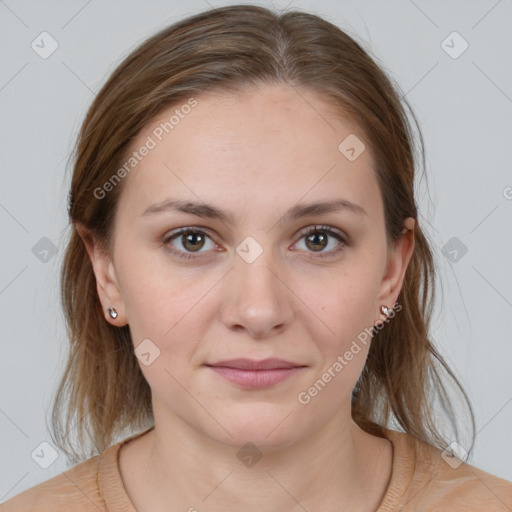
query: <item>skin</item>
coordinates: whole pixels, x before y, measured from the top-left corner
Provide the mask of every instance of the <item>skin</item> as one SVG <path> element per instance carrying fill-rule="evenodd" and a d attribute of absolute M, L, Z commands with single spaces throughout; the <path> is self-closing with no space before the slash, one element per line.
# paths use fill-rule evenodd
<path fill-rule="evenodd" d="M 297 400 L 298 393 L 308 390 L 365 329 L 383 321 L 379 306 L 394 306 L 414 247 L 414 219 L 406 219 L 402 239 L 393 247 L 386 242 L 383 205 L 369 145 L 359 127 L 338 115 L 314 90 L 294 89 L 284 84 L 247 90 L 242 94 L 206 94 L 196 97 L 198 104 L 124 179 L 115 225 L 112 256 L 102 253 L 83 227 L 77 226 L 93 263 L 98 292 L 107 321 L 117 326 L 129 324 L 135 348 L 148 337 L 161 353 L 149 366 L 138 363 L 152 390 L 155 430 L 121 447 L 119 464 L 126 490 L 138 511 L 195 510 L 201 511 L 320 510 L 374 511 L 381 501 L 391 476 L 392 450 L 390 441 L 366 434 L 351 418 L 350 397 L 365 364 L 369 343 L 305 406 Z M 220 377 L 203 364 L 237 357 L 259 359 L 278 357 L 307 366 L 273 388 L 246 390 Z M 179 211 L 142 216 L 147 206 L 170 198 L 204 202 L 233 213 L 233 225 Z M 281 220 L 287 210 L 295 205 L 343 198 L 364 207 L 366 216 L 347 211 L 326 213 L 285 222 Z M 341 242 L 331 235 L 319 249 L 300 231 L 314 225 L 326 225 L 349 236 L 351 242 L 335 253 Z M 186 260 L 165 250 L 164 236 L 182 227 L 204 228 L 207 238 L 187 244 L 182 235 L 166 244 L 194 257 Z M 349 161 L 337 147 L 351 133 L 366 143 L 366 149 L 355 161 Z M 237 246 L 250 235 L 264 251 L 250 264 L 236 253 Z M 250 441 L 263 455 L 253 467 L 245 467 L 236 456 L 239 449 Z M 138 149 L 159 123 L 170 118 L 176 105 L 153 120 L 132 144 Z M 106 309 L 114 306 L 120 316 L 112 320 Z"/>

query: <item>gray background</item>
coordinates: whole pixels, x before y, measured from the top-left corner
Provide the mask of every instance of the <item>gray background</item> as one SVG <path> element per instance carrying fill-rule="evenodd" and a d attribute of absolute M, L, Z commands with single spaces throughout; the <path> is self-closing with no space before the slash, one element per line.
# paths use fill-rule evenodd
<path fill-rule="evenodd" d="M 421 213 L 435 245 L 444 300 L 433 321 L 436 344 L 466 388 L 475 409 L 478 435 L 470 463 L 512 481 L 512 428 L 512 326 L 512 271 L 512 174 L 509 166 L 512 159 L 512 60 L 511 1 L 471 1 L 297 1 L 289 2 L 262 2 L 258 5 L 303 9 L 326 17 L 362 42 L 397 81 L 416 112 L 425 137 L 430 197 L 419 187 Z M 67 227 L 66 202 L 69 179 L 66 163 L 76 132 L 95 93 L 115 66 L 142 40 L 172 22 L 210 7 L 228 4 L 199 0 L 182 4 L 175 1 L 26 1 L 0 0 L 0 31 L 2 58 L 0 71 L 1 143 L 0 225 L 2 242 L 0 256 L 0 307 L 2 324 L 0 390 L 0 502 L 67 469 L 63 455 L 45 470 L 35 463 L 30 454 L 44 441 L 49 441 L 46 418 L 67 348 L 58 292 L 58 275 Z M 45 30 L 58 42 L 58 49 L 44 60 L 30 45 Z M 441 45 L 454 30 L 470 45 L 458 58 L 452 58 Z M 448 38 L 452 53 L 461 51 L 463 41 Z"/>

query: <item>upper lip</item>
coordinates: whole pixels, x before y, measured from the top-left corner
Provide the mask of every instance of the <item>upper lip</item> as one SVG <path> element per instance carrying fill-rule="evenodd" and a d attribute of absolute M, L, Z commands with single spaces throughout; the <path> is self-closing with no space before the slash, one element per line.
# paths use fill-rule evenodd
<path fill-rule="evenodd" d="M 305 366 L 281 359 L 275 358 L 260 360 L 261 361 L 242 358 L 238 359 L 234 359 L 221 361 L 206 365 L 209 366 L 219 366 L 239 369 L 248 370 L 257 370 L 280 369 L 284 369 Z"/>

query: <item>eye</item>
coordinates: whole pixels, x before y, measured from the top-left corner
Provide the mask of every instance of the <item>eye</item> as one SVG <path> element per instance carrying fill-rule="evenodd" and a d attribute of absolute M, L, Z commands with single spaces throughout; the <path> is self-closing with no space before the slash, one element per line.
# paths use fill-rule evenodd
<path fill-rule="evenodd" d="M 213 246 L 206 247 L 207 250 L 215 248 L 216 245 L 205 231 L 199 228 L 188 227 L 190 228 L 183 228 L 165 236 L 162 242 L 168 251 L 182 258 L 194 258 L 193 253 L 205 252 L 200 250 L 205 247 L 208 238 Z M 176 241 L 176 245 L 172 243 Z"/>
<path fill-rule="evenodd" d="M 201 228 L 187 227 L 175 231 L 168 234 L 162 239 L 162 243 L 165 249 L 174 255 L 179 257 L 188 259 L 193 258 L 201 258 L 200 254 L 216 248 L 217 246 L 205 230 Z M 331 257 L 341 251 L 344 247 L 349 245 L 346 239 L 342 233 L 328 226 L 318 226 L 314 225 L 301 231 L 301 241 L 305 238 L 306 251 L 316 253 L 314 257 Z M 335 247 L 327 251 L 323 250 L 330 245 L 330 238 L 336 239 L 338 243 Z M 211 246 L 206 246 L 209 239 Z M 194 256 L 195 252 L 199 256 Z"/>
<path fill-rule="evenodd" d="M 302 231 L 300 241 L 305 240 L 306 250 L 311 249 L 313 250 L 308 252 L 320 253 L 315 255 L 315 257 L 329 257 L 334 255 L 341 251 L 348 244 L 342 233 L 328 226 L 318 226 L 314 225 Z M 338 242 L 333 249 L 326 251 L 322 250 L 329 246 L 330 238 L 335 238 Z"/>

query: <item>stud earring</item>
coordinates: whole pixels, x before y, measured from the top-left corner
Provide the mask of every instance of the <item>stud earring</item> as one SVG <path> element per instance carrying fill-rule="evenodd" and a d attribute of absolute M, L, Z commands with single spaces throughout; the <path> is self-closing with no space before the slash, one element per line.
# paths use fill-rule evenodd
<path fill-rule="evenodd" d="M 385 306 L 381 306 L 381 308 L 380 309 L 383 315 L 388 316 L 390 311 L 390 309 Z"/>
<path fill-rule="evenodd" d="M 118 314 L 114 307 L 109 307 L 109 309 L 108 309 L 110 317 L 114 319 L 117 318 Z"/>

